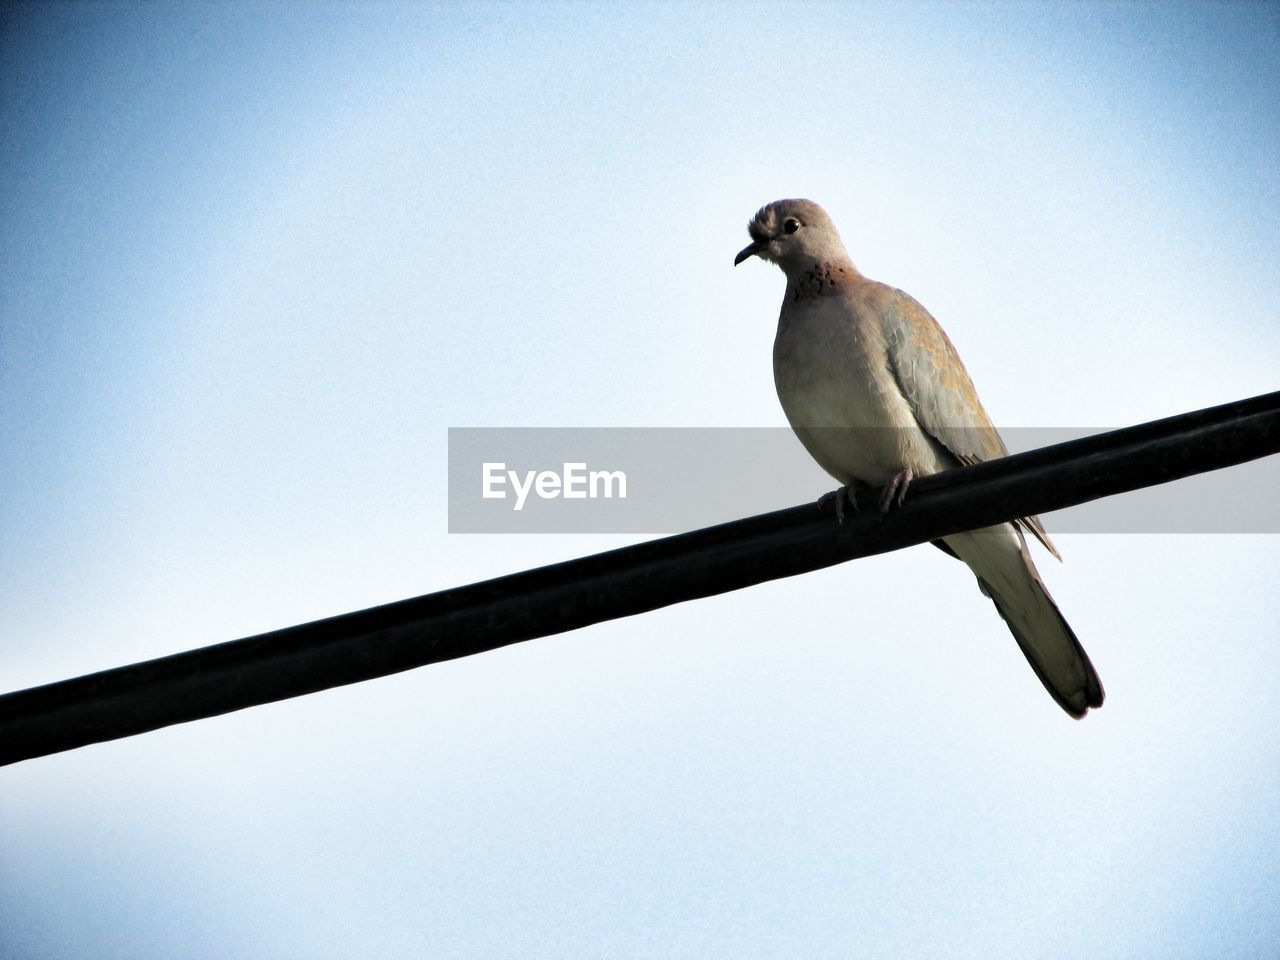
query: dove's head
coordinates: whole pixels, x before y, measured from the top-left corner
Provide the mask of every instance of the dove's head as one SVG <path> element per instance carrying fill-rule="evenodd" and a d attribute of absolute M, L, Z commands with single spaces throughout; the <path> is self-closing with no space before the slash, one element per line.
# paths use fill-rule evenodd
<path fill-rule="evenodd" d="M 753 256 L 778 264 L 788 276 L 806 271 L 821 263 L 845 262 L 848 258 L 839 235 L 832 221 L 818 204 L 806 199 L 784 199 L 767 204 L 756 213 L 747 226 L 753 242 L 737 254 L 734 261 L 736 265 Z"/>

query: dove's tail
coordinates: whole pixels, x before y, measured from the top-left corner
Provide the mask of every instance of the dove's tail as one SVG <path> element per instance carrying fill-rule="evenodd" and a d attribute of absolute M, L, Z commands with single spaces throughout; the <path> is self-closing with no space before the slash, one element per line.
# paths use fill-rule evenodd
<path fill-rule="evenodd" d="M 1034 671 L 1056 702 L 1073 717 L 1082 718 L 1090 708 L 1102 706 L 1104 693 L 1100 680 L 1088 656 L 1046 589 L 1031 559 L 1022 534 L 1007 525 L 946 537 L 946 543 L 976 574 L 983 592 L 992 599 Z"/>

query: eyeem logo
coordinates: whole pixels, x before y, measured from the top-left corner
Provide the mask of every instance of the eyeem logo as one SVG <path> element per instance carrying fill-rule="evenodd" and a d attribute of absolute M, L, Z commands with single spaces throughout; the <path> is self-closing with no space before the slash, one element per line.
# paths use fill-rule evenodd
<path fill-rule="evenodd" d="M 484 462 L 482 468 L 482 496 L 486 499 L 507 499 L 509 485 L 515 495 L 514 510 L 521 511 L 531 491 L 542 499 L 567 499 L 626 498 L 626 474 L 622 471 L 588 471 L 585 462 L 563 463 L 561 473 L 550 470 L 518 472 L 514 470 L 507 470 L 505 462 Z"/>

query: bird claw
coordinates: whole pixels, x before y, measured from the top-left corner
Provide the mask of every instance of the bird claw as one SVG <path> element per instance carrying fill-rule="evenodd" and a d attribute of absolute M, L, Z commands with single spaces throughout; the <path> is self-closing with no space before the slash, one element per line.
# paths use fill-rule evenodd
<path fill-rule="evenodd" d="M 855 513 L 860 512 L 856 498 L 856 489 L 851 485 L 845 485 L 834 491 L 830 491 L 821 496 L 817 504 L 820 509 L 825 509 L 826 505 L 834 499 L 835 511 L 837 520 L 840 525 L 844 524 L 845 508 L 844 504 L 846 499 Z"/>
<path fill-rule="evenodd" d="M 910 467 L 904 467 L 894 475 L 885 486 L 879 502 L 879 511 L 882 516 L 887 514 L 894 505 L 901 507 L 909 485 L 914 476 L 913 472 Z"/>

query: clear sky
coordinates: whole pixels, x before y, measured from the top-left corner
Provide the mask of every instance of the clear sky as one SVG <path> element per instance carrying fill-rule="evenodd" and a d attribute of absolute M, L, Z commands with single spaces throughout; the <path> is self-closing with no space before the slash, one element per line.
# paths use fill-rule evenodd
<path fill-rule="evenodd" d="M 909 290 L 947 327 L 997 424 L 1012 426 L 1117 427 L 1280 387 L 1280 17 L 1274 4 L 203 4 L 52 4 L 6 6 L 0 60 L 0 689 L 17 689 L 606 549 L 636 537 L 447 535 L 445 436 L 450 426 L 781 426 L 769 357 L 783 278 L 764 263 L 730 267 L 753 210 L 778 196 L 810 196 L 829 209 L 863 272 Z M 1058 538 L 1067 563 L 1038 562 L 1108 687 L 1106 707 L 1074 724 L 1048 699 L 968 572 L 927 546 L 419 671 L 0 769 L 0 958 L 445 957 L 1263 957 L 1280 950 L 1279 536 L 1077 534 Z"/>

